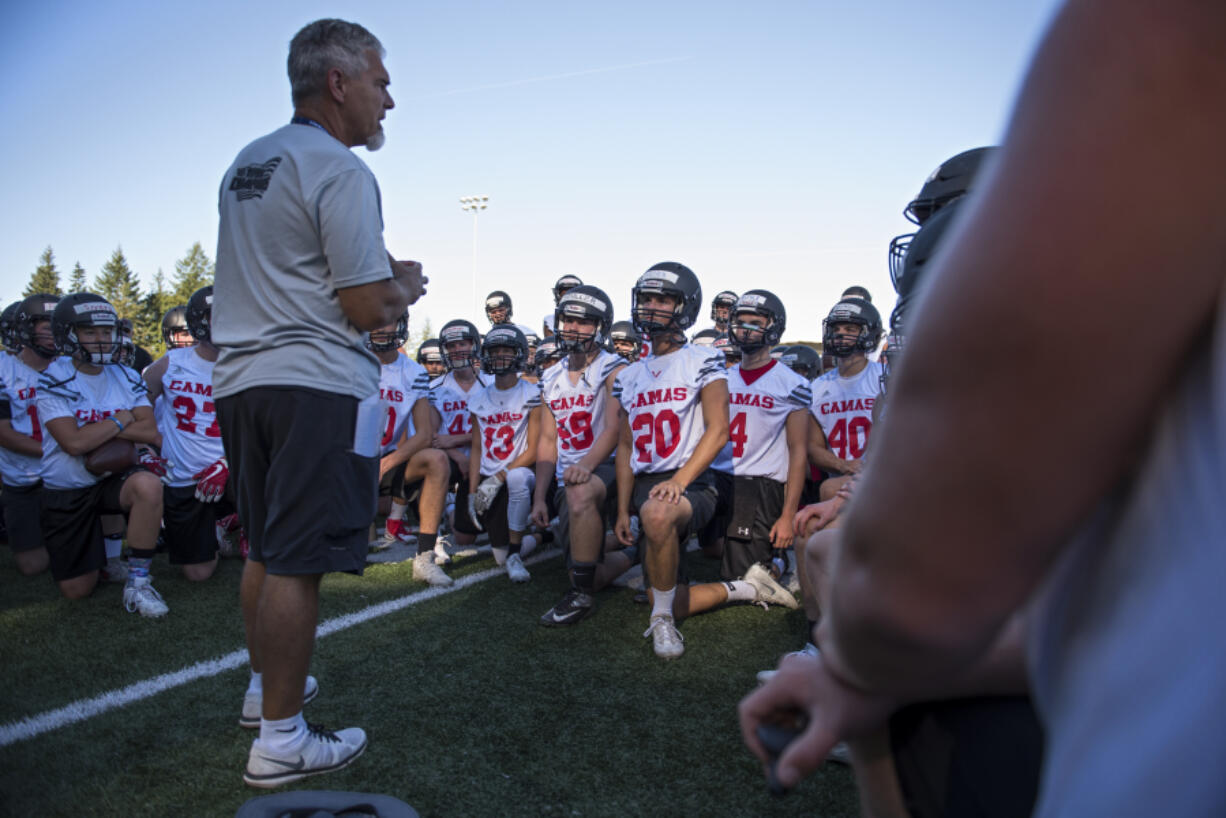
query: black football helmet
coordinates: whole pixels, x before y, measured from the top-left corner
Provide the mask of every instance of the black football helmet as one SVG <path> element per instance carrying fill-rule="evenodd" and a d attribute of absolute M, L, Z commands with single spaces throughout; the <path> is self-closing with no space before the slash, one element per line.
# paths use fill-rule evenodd
<path fill-rule="evenodd" d="M 717 323 L 727 323 L 730 319 L 733 306 L 737 300 L 738 296 L 734 291 L 726 290 L 716 294 L 711 303 L 710 314 L 710 318 Z M 721 308 L 727 309 L 726 317 L 721 317 L 717 311 Z"/>
<path fill-rule="evenodd" d="M 606 345 L 613 320 L 613 307 L 608 295 L 598 287 L 587 285 L 578 285 L 566 292 L 558 303 L 554 317 L 555 340 L 560 351 L 566 354 L 574 352 L 588 353 L 597 347 Z M 566 318 L 594 320 L 596 325 L 592 333 L 585 335 L 575 332 L 563 332 L 562 325 Z"/>
<path fill-rule="evenodd" d="M 906 207 L 903 212 L 905 217 L 920 227 L 944 206 L 970 191 L 977 175 L 997 149 L 994 145 L 964 151 L 946 160 L 932 172 L 917 195 Z"/>
<path fill-rule="evenodd" d="M 416 358 L 416 362 L 424 366 L 427 362 L 440 364 L 444 363 L 443 354 L 441 344 L 439 338 L 433 338 L 425 340 L 421 343 L 417 351 Z"/>
<path fill-rule="evenodd" d="M 893 277 L 893 282 L 898 294 L 898 300 L 890 319 L 891 327 L 896 330 L 901 324 L 903 314 L 916 299 L 926 272 L 949 226 L 953 223 L 966 200 L 961 199 L 948 205 L 926 222 L 919 232 L 915 234 L 897 277 Z"/>
<path fill-rule="evenodd" d="M 382 328 L 371 331 L 366 341 L 367 348 L 374 352 L 384 352 L 399 349 L 407 342 L 409 333 L 408 327 L 409 317 L 407 309 L 397 320 L 389 332 Z"/>
<path fill-rule="evenodd" d="M 17 332 L 16 317 L 22 301 L 16 301 L 6 307 L 0 314 L 0 341 L 8 352 L 15 353 L 21 350 L 21 344 Z"/>
<path fill-rule="evenodd" d="M 553 294 L 555 301 L 555 305 L 560 305 L 561 299 L 566 292 L 576 287 L 582 286 L 583 282 L 579 277 L 572 274 L 567 274 L 558 279 L 552 289 Z"/>
<path fill-rule="evenodd" d="M 512 302 L 509 294 L 504 291 L 497 290 L 490 293 L 485 300 L 485 312 L 491 324 L 511 322 L 512 317 Z"/>
<path fill-rule="evenodd" d="M 167 349 L 180 348 L 191 346 L 193 342 L 189 340 L 176 340 L 176 335 L 181 332 L 191 338 L 190 331 L 188 327 L 186 316 L 187 309 L 186 305 L 178 305 L 169 309 L 163 317 L 161 324 L 161 334 Z"/>
<path fill-rule="evenodd" d="M 674 262 L 662 262 L 655 265 L 639 277 L 632 289 L 631 298 L 632 322 L 641 335 L 649 335 L 671 331 L 683 335 L 685 330 L 693 326 L 697 318 L 702 298 L 701 286 L 695 274 L 687 266 Z M 678 301 L 671 313 L 643 308 L 638 303 L 644 294 L 660 294 L 672 296 Z"/>
<path fill-rule="evenodd" d="M 772 360 L 781 360 L 789 348 L 789 345 L 777 345 L 772 348 L 770 353 Z"/>
<path fill-rule="evenodd" d="M 52 332 L 58 353 L 85 363 L 104 365 L 113 363 L 115 359 L 114 353 L 119 339 L 119 318 L 113 306 L 104 297 L 91 293 L 83 292 L 66 295 L 56 305 L 52 313 Z M 79 339 L 77 330 L 82 327 L 102 327 L 111 329 L 109 340 L 85 345 Z"/>
<path fill-rule="evenodd" d="M 130 368 L 135 367 L 136 357 L 136 348 L 133 336 L 134 329 L 133 322 L 126 318 L 121 318 L 117 327 L 118 341 L 112 354 L 114 363 L 121 364 Z"/>
<path fill-rule="evenodd" d="M 526 338 L 521 330 L 513 324 L 501 323 L 493 326 L 483 339 L 480 357 L 482 371 L 495 376 L 521 371 L 525 368 L 528 357 L 528 346 Z M 509 357 L 495 351 L 509 348 L 513 350 L 513 355 Z"/>
<path fill-rule="evenodd" d="M 472 323 L 462 319 L 456 319 L 446 323 L 440 332 L 439 340 L 443 351 L 443 359 L 449 370 L 461 369 L 475 366 L 480 359 L 481 351 L 481 337 L 476 327 Z M 465 353 L 448 351 L 447 346 L 453 342 L 468 340 L 472 343 L 471 351 Z"/>
<path fill-rule="evenodd" d="M 715 339 L 722 335 L 719 331 L 713 328 L 707 328 L 695 333 L 690 342 L 700 346 L 713 346 Z"/>
<path fill-rule="evenodd" d="M 213 285 L 206 285 L 193 293 L 187 302 L 185 315 L 188 331 L 195 340 L 201 342 L 211 343 L 211 311 L 213 300 Z"/>
<path fill-rule="evenodd" d="M 813 348 L 802 344 L 789 346 L 780 360 L 803 377 L 811 381 L 820 375 L 822 371 L 820 355 Z"/>
<path fill-rule="evenodd" d="M 641 350 L 641 338 L 631 322 L 622 320 L 615 322 L 610 329 L 609 338 L 609 350 L 631 363 L 635 362 L 638 358 Z"/>
<path fill-rule="evenodd" d="M 853 298 L 843 300 L 836 304 L 823 322 L 823 347 L 825 351 L 836 358 L 846 358 L 857 352 L 868 353 L 875 349 L 883 334 L 881 318 L 875 307 L 862 299 Z M 836 324 L 854 324 L 860 327 L 858 335 L 854 337 L 835 333 L 834 329 Z"/>
<path fill-rule="evenodd" d="M 726 361 L 729 366 L 742 360 L 743 356 L 741 348 L 733 342 L 728 334 L 720 334 L 714 341 L 712 345 L 714 348 L 724 353 Z"/>
<path fill-rule="evenodd" d="M 566 356 L 559 349 L 556 340 L 556 336 L 543 339 L 537 348 L 534 357 L 534 365 L 537 372 L 542 374 L 548 368 Z"/>
<path fill-rule="evenodd" d="M 756 289 L 746 292 L 737 299 L 730 314 L 729 335 L 732 342 L 744 352 L 753 353 L 764 347 L 778 345 L 786 327 L 786 310 L 781 299 L 769 291 Z M 741 323 L 739 319 L 742 313 L 751 313 L 767 319 L 768 323 L 764 329 Z M 760 333 L 758 341 L 749 342 L 750 335 Z"/>
<path fill-rule="evenodd" d="M 37 343 L 36 334 L 37 324 L 43 321 L 51 321 L 56 307 L 62 299 L 59 295 L 39 293 L 27 297 L 18 303 L 18 309 L 14 318 L 15 339 L 19 348 L 30 347 L 41 357 L 50 359 L 60 354 L 54 341 L 50 345 Z"/>

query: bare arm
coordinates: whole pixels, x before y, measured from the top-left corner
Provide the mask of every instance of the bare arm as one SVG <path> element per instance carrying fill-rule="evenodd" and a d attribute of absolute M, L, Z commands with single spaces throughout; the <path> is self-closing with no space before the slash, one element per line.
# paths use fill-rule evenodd
<path fill-rule="evenodd" d="M 810 411 L 809 415 L 809 432 L 807 436 L 807 448 L 808 460 L 819 468 L 828 473 L 851 474 L 858 472 L 862 465 L 860 461 L 843 459 L 834 454 L 827 446 L 826 439 L 820 425 Z"/>
<path fill-rule="evenodd" d="M 1074 531 L 1130 466 L 1182 361 L 1205 337 L 1222 286 L 1226 243 L 1220 194 L 1226 183 L 1226 157 L 1220 151 L 1226 120 L 1226 9 L 1221 4 L 1148 0 L 1072 0 L 1049 31 L 1025 82 L 997 164 L 947 235 L 890 396 L 890 413 L 848 516 L 834 566 L 834 592 L 821 652 L 838 674 L 864 688 L 905 693 L 911 685 L 954 677 L 982 656 L 1007 618 L 1031 594 Z M 943 332 L 955 323 L 970 337 L 992 337 L 950 367 Z M 1162 301 L 1162 324 L 1127 356 L 1103 356 L 1101 351 L 1128 344 L 1133 328 L 1153 323 L 1155 297 Z M 1059 424 L 1060 469 L 1053 470 L 1033 453 L 1052 449 L 1053 422 Z M 1076 315 L 1076 335 L 1093 343 L 1069 343 L 1069 315 Z M 1034 397 L 1045 396 L 1041 417 L 1034 412 Z M 1112 207 L 1109 203 L 1139 201 L 1146 207 Z"/>
<path fill-rule="evenodd" d="M 162 391 L 162 379 L 168 368 L 169 360 L 168 355 L 164 355 L 147 368 L 142 376 L 148 392 L 148 398 L 151 404 L 156 403 L 156 398 L 160 396 Z"/>
<path fill-rule="evenodd" d="M 0 419 L 0 447 L 21 454 L 34 457 L 42 457 L 42 447 L 40 442 L 29 436 L 16 431 L 13 427 L 10 419 Z"/>

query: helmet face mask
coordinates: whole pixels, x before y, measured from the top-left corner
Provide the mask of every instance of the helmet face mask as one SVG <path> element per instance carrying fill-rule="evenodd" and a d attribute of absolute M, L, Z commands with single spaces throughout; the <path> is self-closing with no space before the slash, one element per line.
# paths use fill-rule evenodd
<path fill-rule="evenodd" d="M 724 290 L 717 294 L 713 299 L 711 303 L 710 317 L 712 321 L 721 326 L 725 326 L 729 323 L 733 308 L 739 298 L 736 293 L 728 290 Z"/>
<path fill-rule="evenodd" d="M 213 285 L 207 285 L 194 292 L 187 303 L 185 316 L 187 328 L 192 338 L 199 342 L 211 344 L 211 311 L 213 300 Z"/>
<path fill-rule="evenodd" d="M 528 354 L 526 338 L 518 328 L 510 324 L 496 324 L 487 334 L 483 342 L 480 358 L 483 371 L 496 377 L 521 371 L 525 368 Z"/>
<path fill-rule="evenodd" d="M 733 309 L 734 320 L 729 324 L 729 335 L 732 342 L 744 352 L 753 354 L 765 347 L 772 347 L 778 344 L 786 328 L 786 310 L 781 300 L 771 292 L 764 290 L 750 290 L 738 298 Z M 747 321 L 756 316 L 759 320 Z"/>
<path fill-rule="evenodd" d="M 557 345 L 556 336 L 542 340 L 536 350 L 534 357 L 534 366 L 537 372 L 542 373 L 555 363 L 565 357 L 559 350 Z"/>
<path fill-rule="evenodd" d="M 575 353 L 588 354 L 606 344 L 612 323 L 613 312 L 611 301 L 603 290 L 593 286 L 579 285 L 566 292 L 561 298 L 555 311 L 555 338 L 559 351 L 566 354 Z"/>
<path fill-rule="evenodd" d="M 833 307 L 823 324 L 823 352 L 837 359 L 844 359 L 859 353 L 867 353 L 875 349 L 881 338 L 882 332 L 881 320 L 876 308 L 861 299 L 852 298 L 841 301 Z M 854 335 L 846 331 L 849 326 L 857 330 Z"/>
<path fill-rule="evenodd" d="M 381 328 L 371 331 L 366 342 L 367 348 L 376 353 L 397 350 L 408 341 L 408 315 L 407 311 L 389 328 Z"/>
<path fill-rule="evenodd" d="M 666 333 L 682 334 L 696 321 L 702 296 L 701 287 L 696 276 L 688 267 L 674 262 L 663 262 L 654 266 L 641 276 L 631 290 L 631 312 L 634 325 L 641 335 L 658 335 Z M 671 302 L 671 308 L 665 305 L 665 299 Z"/>
<path fill-rule="evenodd" d="M 452 371 L 474 367 L 480 359 L 481 347 L 481 340 L 475 326 L 468 321 L 457 319 L 447 323 L 440 332 L 440 342 L 443 360 L 448 370 Z"/>
<path fill-rule="evenodd" d="M 485 312 L 491 325 L 510 322 L 512 317 L 512 303 L 509 295 L 503 291 L 493 291 L 487 297 L 485 303 Z"/>
<path fill-rule="evenodd" d="M 187 305 L 178 305 L 168 310 L 161 321 L 161 334 L 167 349 L 183 348 L 191 346 L 196 342 L 190 332 L 186 317 L 187 313 Z"/>
<path fill-rule="evenodd" d="M 638 359 L 641 346 L 641 339 L 630 321 L 619 321 L 611 325 L 609 347 L 611 351 L 631 363 Z"/>
<path fill-rule="evenodd" d="M 119 340 L 119 318 L 113 306 L 103 297 L 90 293 L 75 293 L 64 297 L 57 304 L 52 314 L 51 328 L 57 351 L 80 362 L 100 366 L 114 363 L 116 358 L 114 354 Z"/>
<path fill-rule="evenodd" d="M 133 323 L 127 318 L 120 320 L 118 327 L 118 342 L 112 354 L 114 362 L 131 368 L 135 366 L 136 349 L 133 337 Z"/>

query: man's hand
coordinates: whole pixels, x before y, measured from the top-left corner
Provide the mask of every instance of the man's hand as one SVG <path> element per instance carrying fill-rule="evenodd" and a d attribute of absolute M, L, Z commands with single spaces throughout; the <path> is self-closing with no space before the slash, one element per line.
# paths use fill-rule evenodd
<path fill-rule="evenodd" d="M 429 279 L 423 275 L 423 267 L 419 262 L 410 260 L 392 260 L 392 267 L 395 278 L 405 286 L 409 294 L 409 304 L 415 304 L 425 293 Z"/>
<path fill-rule="evenodd" d="M 765 765 L 768 757 L 756 734 L 758 725 L 779 723 L 793 719 L 798 713 L 807 717 L 807 724 L 801 734 L 790 743 L 776 762 L 775 777 L 782 786 L 789 789 L 820 766 L 833 746 L 841 740 L 859 737 L 882 727 L 899 703 L 870 695 L 847 685 L 830 673 L 819 656 L 793 654 L 784 657 L 776 674 L 765 684 L 741 700 L 738 709 L 742 738 L 746 745 Z"/>
<path fill-rule="evenodd" d="M 662 482 L 653 487 L 648 494 L 649 498 L 676 505 L 684 494 L 686 487 L 674 479 L 670 479 Z"/>
<path fill-rule="evenodd" d="M 798 511 L 793 521 L 793 530 L 806 533 L 822 529 L 835 519 L 845 502 L 838 497 L 805 506 Z M 806 524 L 810 525 L 811 529 L 806 529 Z"/>
<path fill-rule="evenodd" d="M 546 503 L 542 502 L 534 502 L 530 515 L 531 522 L 537 527 L 543 530 L 548 527 L 550 522 Z"/>
<path fill-rule="evenodd" d="M 851 475 L 859 474 L 863 467 L 865 461 L 858 459 L 842 460 L 842 469 L 844 474 Z"/>
<path fill-rule="evenodd" d="M 782 550 L 791 546 L 794 538 L 794 532 L 792 522 L 788 515 L 786 514 L 777 519 L 770 531 L 770 540 L 774 549 L 778 550 Z"/>
<path fill-rule="evenodd" d="M 140 464 L 159 478 L 164 480 L 167 476 L 169 464 L 170 462 L 152 450 L 141 446 L 138 451 Z"/>
<path fill-rule="evenodd" d="M 228 462 L 224 456 L 197 473 L 193 477 L 197 482 L 195 496 L 199 501 L 208 503 L 217 501 L 223 496 L 228 480 Z"/>
<path fill-rule="evenodd" d="M 475 527 L 479 530 L 484 530 L 479 519 L 479 514 L 476 505 L 476 499 L 473 494 L 469 494 L 467 498 L 467 509 L 470 520 Z"/>
<path fill-rule="evenodd" d="M 624 513 L 619 512 L 614 527 L 614 532 L 619 542 L 626 547 L 634 546 L 629 515 Z"/>
<path fill-rule="evenodd" d="M 590 480 L 592 475 L 591 471 L 577 463 L 570 466 L 565 469 L 562 476 L 564 485 L 578 485 L 586 483 Z"/>

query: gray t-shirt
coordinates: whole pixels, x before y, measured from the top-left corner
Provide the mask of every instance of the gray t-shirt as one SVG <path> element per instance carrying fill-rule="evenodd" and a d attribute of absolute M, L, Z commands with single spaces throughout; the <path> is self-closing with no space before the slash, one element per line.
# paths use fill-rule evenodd
<path fill-rule="evenodd" d="M 1164 393 L 1149 443 L 1131 479 L 1118 487 L 1056 563 L 1038 596 L 1030 647 L 1033 695 L 1047 734 L 1038 816 L 1226 816 L 1226 779 L 1221 772 L 1226 753 L 1226 645 L 1222 632 L 1226 612 L 1226 296 L 1218 305 L 1216 330 Z"/>
<path fill-rule="evenodd" d="M 364 346 L 365 334 L 352 325 L 343 313 L 335 290 L 393 277 L 383 241 L 380 193 L 372 172 L 352 151 L 319 127 L 291 123 L 245 146 L 224 176 L 219 195 L 220 218 L 211 335 L 221 352 L 214 370 L 213 394 L 221 398 L 255 386 L 297 386 L 365 398 L 377 392 L 380 368 L 377 359 Z"/>

